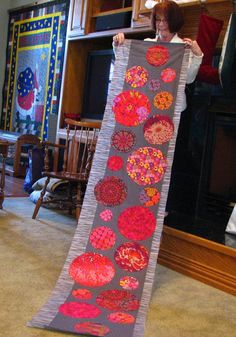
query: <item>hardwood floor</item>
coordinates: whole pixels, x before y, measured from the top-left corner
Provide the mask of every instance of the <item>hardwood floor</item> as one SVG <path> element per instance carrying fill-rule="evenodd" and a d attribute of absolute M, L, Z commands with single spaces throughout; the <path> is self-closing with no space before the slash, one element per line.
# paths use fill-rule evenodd
<path fill-rule="evenodd" d="M 24 179 L 22 178 L 17 178 L 12 176 L 6 175 L 5 178 L 5 197 L 25 197 L 29 195 L 29 194 L 25 192 L 23 187 L 24 185 Z"/>

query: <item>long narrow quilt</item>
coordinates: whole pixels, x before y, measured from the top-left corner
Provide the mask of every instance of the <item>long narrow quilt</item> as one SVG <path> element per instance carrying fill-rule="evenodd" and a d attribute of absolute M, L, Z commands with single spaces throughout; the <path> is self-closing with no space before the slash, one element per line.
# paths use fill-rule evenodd
<path fill-rule="evenodd" d="M 87 189 L 78 225 L 66 262 L 50 299 L 30 323 L 31 326 L 70 332 L 80 335 L 115 337 L 142 337 L 144 333 L 145 321 L 149 303 L 160 243 L 176 138 L 184 94 L 189 53 L 185 49 L 183 44 L 165 43 L 159 44 L 133 40 L 126 40 L 125 44 L 118 49 L 112 83 L 111 82 L 103 123 L 99 138 Z"/>

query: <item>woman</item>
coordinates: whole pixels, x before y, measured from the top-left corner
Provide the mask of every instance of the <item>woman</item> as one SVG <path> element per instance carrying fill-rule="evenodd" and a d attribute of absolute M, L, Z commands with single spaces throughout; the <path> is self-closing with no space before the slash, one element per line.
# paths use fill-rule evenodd
<path fill-rule="evenodd" d="M 152 28 L 156 31 L 156 36 L 154 39 L 146 38 L 145 41 L 161 42 L 180 43 L 184 43 L 185 45 L 190 47 L 190 55 L 187 76 L 187 83 L 192 83 L 195 79 L 202 61 L 203 54 L 197 42 L 197 41 L 186 38 L 181 39 L 178 34 L 184 23 L 182 11 L 178 4 L 173 1 L 169 0 L 164 0 L 163 2 L 157 3 L 153 1 L 154 6 L 152 10 L 151 20 L 151 24 Z M 119 33 L 113 37 L 113 47 L 115 53 L 118 46 L 123 44 L 125 40 L 125 37 L 123 33 Z M 183 103 L 182 112 L 186 107 L 186 97 Z"/>

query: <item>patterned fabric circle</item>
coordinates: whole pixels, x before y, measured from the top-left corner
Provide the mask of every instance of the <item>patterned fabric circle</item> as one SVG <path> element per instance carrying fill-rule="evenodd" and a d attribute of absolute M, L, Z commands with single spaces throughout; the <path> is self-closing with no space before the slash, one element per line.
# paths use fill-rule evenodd
<path fill-rule="evenodd" d="M 127 126 L 136 126 L 144 122 L 147 118 L 150 113 L 151 108 L 149 100 L 147 96 L 140 92 L 133 90 L 129 90 L 121 93 L 116 96 L 114 100 L 112 109 L 115 115 L 116 121 L 122 125 Z"/>
<path fill-rule="evenodd" d="M 172 94 L 166 91 L 163 91 L 159 93 L 154 97 L 154 102 L 153 102 L 155 107 L 159 109 L 164 110 L 169 109 L 173 102 L 173 98 Z"/>
<path fill-rule="evenodd" d="M 104 256 L 91 252 L 86 252 L 79 256 L 74 259 L 71 264 L 69 268 L 69 274 L 75 282 L 87 287 L 97 287 L 102 286 L 110 282 L 113 278 L 115 274 L 115 269 L 113 264 L 110 259 Z"/>
<path fill-rule="evenodd" d="M 80 299 L 91 299 L 93 296 L 90 290 L 84 289 L 76 289 L 72 291 L 72 294 L 75 298 Z"/>
<path fill-rule="evenodd" d="M 103 179 L 100 180 L 96 185 L 94 191 L 95 196 L 97 201 L 102 204 L 106 206 L 116 206 L 121 204 L 126 198 L 127 194 L 127 190 L 126 186 L 123 181 L 119 178 L 115 176 L 108 176 Z"/>
<path fill-rule="evenodd" d="M 160 150 L 150 147 L 143 147 L 135 151 L 128 157 L 126 169 L 129 176 L 134 182 L 140 185 L 149 185 L 154 184 L 160 181 L 163 177 L 167 166 L 167 162 L 164 156 Z"/>
<path fill-rule="evenodd" d="M 142 206 L 134 206 L 126 209 L 121 213 L 118 219 L 118 227 L 121 234 L 130 240 L 138 241 L 141 240 L 145 240 L 150 237 L 153 233 L 155 229 L 156 225 L 156 218 L 150 210 Z"/>
<path fill-rule="evenodd" d="M 116 251 L 114 255 L 115 260 L 117 264 L 120 268 L 130 272 L 135 272 L 139 271 L 143 269 L 147 266 L 149 258 L 148 250 L 143 246 L 135 242 L 128 242 L 119 246 Z"/>
<path fill-rule="evenodd" d="M 134 145 L 136 140 L 136 136 L 132 132 L 125 130 L 121 130 L 119 131 L 115 131 L 117 132 L 113 133 L 111 141 L 113 148 L 121 152 L 125 152 L 125 153 L 130 151 Z"/>
<path fill-rule="evenodd" d="M 148 187 L 141 191 L 139 195 L 139 199 L 142 204 L 147 207 L 150 207 L 155 205 L 159 202 L 160 198 L 160 194 L 158 190 L 159 189 L 157 189 L 153 187 Z"/>
<path fill-rule="evenodd" d="M 112 220 L 113 216 L 113 214 L 111 210 L 107 209 L 106 209 L 100 213 L 100 217 L 103 221 L 108 222 Z"/>
<path fill-rule="evenodd" d="M 162 82 L 168 83 L 173 81 L 176 77 L 176 71 L 172 68 L 164 68 L 166 69 L 162 70 L 161 75 L 161 79 L 164 81 Z"/>
<path fill-rule="evenodd" d="M 96 249 L 106 250 L 111 248 L 115 244 L 116 236 L 114 232 L 109 228 L 104 226 L 102 226 L 93 230 L 90 235 L 89 239 L 92 246 Z"/>
<path fill-rule="evenodd" d="M 148 79 L 148 73 L 146 69 L 141 66 L 133 66 L 126 71 L 125 77 L 125 81 L 129 84 L 132 86 L 130 87 L 136 88 L 143 87 L 146 83 Z"/>
<path fill-rule="evenodd" d="M 107 318 L 110 322 L 120 324 L 130 324 L 134 323 L 135 319 L 131 314 L 129 314 L 122 312 L 115 312 L 108 315 Z"/>
<path fill-rule="evenodd" d="M 118 170 L 122 169 L 123 165 L 123 159 L 119 156 L 110 156 L 108 159 L 107 166 L 110 170 L 114 171 L 118 171 Z"/>
<path fill-rule="evenodd" d="M 146 56 L 147 62 L 154 66 L 160 66 L 166 63 L 169 58 L 169 52 L 167 48 L 163 46 L 158 45 L 156 46 L 150 47 L 147 51 Z"/>
<path fill-rule="evenodd" d="M 79 323 L 75 325 L 74 329 L 78 332 L 82 334 L 98 336 L 99 337 L 103 337 L 109 333 L 110 331 L 110 329 L 106 326 L 99 323 L 89 322 L 82 322 L 84 323 Z"/>
<path fill-rule="evenodd" d="M 85 303 L 71 302 L 67 302 L 69 303 L 65 303 L 59 306 L 59 311 L 62 315 L 69 316 L 73 318 L 94 318 L 100 315 L 101 313 L 100 309 L 95 306 L 91 304 Z"/>
<path fill-rule="evenodd" d="M 133 290 L 137 288 L 138 288 L 139 284 L 139 282 L 136 278 L 129 276 L 125 276 L 120 279 L 120 285 L 123 289 L 128 290 Z"/>
<path fill-rule="evenodd" d="M 153 116 L 145 123 L 144 128 L 144 136 L 147 141 L 151 144 L 158 145 L 162 144 L 170 140 L 172 137 L 174 130 L 174 125 L 171 119 L 167 116 L 164 116 L 157 115 Z"/>
<path fill-rule="evenodd" d="M 96 300 L 97 304 L 109 310 L 116 311 L 133 311 L 138 309 L 140 304 L 138 298 L 137 300 L 136 296 L 127 291 L 114 289 L 115 290 L 106 290 L 101 292 L 98 296 Z"/>
<path fill-rule="evenodd" d="M 151 79 L 148 85 L 149 89 L 154 92 L 155 91 L 159 90 L 161 86 L 160 80 L 156 79 L 152 79 L 152 81 Z"/>

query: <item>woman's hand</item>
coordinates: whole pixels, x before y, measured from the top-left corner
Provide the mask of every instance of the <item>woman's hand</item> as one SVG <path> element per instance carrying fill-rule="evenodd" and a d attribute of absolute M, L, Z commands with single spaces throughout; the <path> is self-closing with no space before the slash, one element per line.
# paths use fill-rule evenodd
<path fill-rule="evenodd" d="M 123 33 L 118 33 L 117 35 L 113 36 L 113 41 L 116 47 L 117 46 L 118 46 L 123 44 L 125 40 L 125 37 Z"/>
<path fill-rule="evenodd" d="M 203 54 L 203 53 L 201 49 L 196 40 L 192 40 L 188 38 L 183 38 L 184 43 L 188 46 L 189 46 L 193 54 L 197 56 L 202 56 Z"/>

